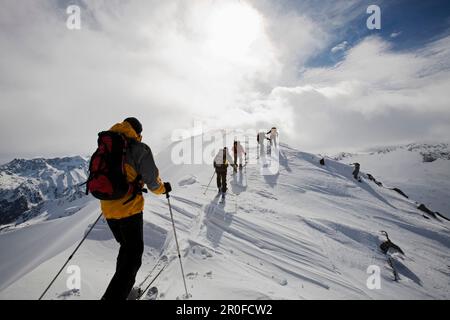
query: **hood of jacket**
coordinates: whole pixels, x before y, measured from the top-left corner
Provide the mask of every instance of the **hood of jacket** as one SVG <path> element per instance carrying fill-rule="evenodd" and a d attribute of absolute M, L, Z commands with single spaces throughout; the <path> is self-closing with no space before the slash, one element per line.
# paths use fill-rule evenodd
<path fill-rule="evenodd" d="M 132 126 L 128 122 L 124 121 L 125 122 L 118 123 L 111 127 L 110 131 L 123 134 L 124 135 L 129 139 L 133 139 L 137 141 L 141 141 L 142 137 L 136 133 Z"/>

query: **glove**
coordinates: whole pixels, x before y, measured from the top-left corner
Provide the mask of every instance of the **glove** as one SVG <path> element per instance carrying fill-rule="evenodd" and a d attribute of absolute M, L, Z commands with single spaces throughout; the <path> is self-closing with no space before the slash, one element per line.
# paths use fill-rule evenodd
<path fill-rule="evenodd" d="M 167 194 L 171 192 L 172 190 L 171 184 L 168 182 L 164 182 L 164 186 L 165 192 L 162 194 Z"/>

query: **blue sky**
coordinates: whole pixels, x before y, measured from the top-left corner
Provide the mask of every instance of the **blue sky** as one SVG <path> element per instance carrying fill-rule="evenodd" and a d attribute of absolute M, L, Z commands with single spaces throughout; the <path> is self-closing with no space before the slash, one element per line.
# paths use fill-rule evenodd
<path fill-rule="evenodd" d="M 446 0 L 432 0 L 428 1 L 418 0 L 391 0 L 386 1 L 364 0 L 359 2 L 356 6 L 352 8 L 353 12 L 362 12 L 356 18 L 345 22 L 344 24 L 334 27 L 333 33 L 337 44 L 347 40 L 349 46 L 354 46 L 367 36 L 378 35 L 390 43 L 392 50 L 397 51 L 414 50 L 424 46 L 430 42 L 448 35 L 450 31 L 450 2 Z M 329 52 L 335 45 L 331 45 L 308 61 L 307 66 L 316 66 L 331 65 L 340 61 L 343 57 L 343 52 L 341 51 L 336 54 Z M 381 10 L 381 14 L 382 26 L 381 30 L 370 30 L 365 27 L 367 18 L 370 16 L 365 13 L 365 9 L 372 4 L 378 5 Z M 300 1 L 288 1 L 290 8 L 298 8 L 295 10 L 301 10 L 302 6 L 299 8 Z M 315 5 L 326 6 L 327 1 L 314 2 Z"/>

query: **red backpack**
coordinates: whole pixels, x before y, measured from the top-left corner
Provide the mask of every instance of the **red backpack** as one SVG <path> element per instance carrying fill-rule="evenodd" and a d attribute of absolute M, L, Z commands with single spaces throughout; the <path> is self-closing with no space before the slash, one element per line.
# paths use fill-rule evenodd
<path fill-rule="evenodd" d="M 91 157 L 89 168 L 89 176 L 86 185 L 86 194 L 90 193 L 96 198 L 102 200 L 116 200 L 122 198 L 129 193 L 132 196 L 122 204 L 125 204 L 137 197 L 135 196 L 145 190 L 140 185 L 141 176 L 139 174 L 133 182 L 128 182 L 125 167 L 126 152 L 129 145 L 128 139 L 122 134 L 110 131 L 103 131 L 98 134 L 98 148 Z"/>

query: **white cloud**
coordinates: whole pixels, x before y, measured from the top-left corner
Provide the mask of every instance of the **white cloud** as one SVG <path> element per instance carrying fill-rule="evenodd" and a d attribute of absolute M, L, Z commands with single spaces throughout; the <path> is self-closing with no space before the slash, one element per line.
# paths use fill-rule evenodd
<path fill-rule="evenodd" d="M 334 54 L 340 51 L 346 51 L 348 48 L 348 42 L 346 41 L 344 41 L 339 44 L 335 46 L 331 49 L 331 52 Z"/>
<path fill-rule="evenodd" d="M 82 3 L 82 31 L 70 31 L 65 28 L 66 10 L 55 5 L 54 1 L 37 2 L 6 1 L 0 12 L 0 45 L 2 49 L 0 63 L 0 111 L 3 117 L 0 132 L 1 157 L 88 153 L 96 146 L 95 134 L 130 115 L 139 117 L 144 125 L 144 138 L 152 147 L 159 146 L 174 129 L 189 127 L 194 119 L 202 119 L 208 126 L 245 128 L 278 125 L 287 141 L 305 148 L 325 148 L 383 141 L 429 136 L 440 138 L 448 134 L 449 42 L 448 38 L 431 44 L 419 51 L 408 53 L 393 53 L 387 43 L 377 38 L 370 38 L 351 48 L 346 42 L 341 43 L 346 53 L 345 60 L 330 68 L 305 69 L 307 60 L 336 42 L 332 26 L 354 18 L 358 0 L 319 9 L 303 7 L 297 11 L 284 10 L 278 2 L 258 1 L 189 1 L 139 1 L 97 0 Z"/>
<path fill-rule="evenodd" d="M 391 39 L 392 38 L 395 38 L 401 35 L 403 33 L 401 32 L 394 32 L 390 34 Z"/>
<path fill-rule="evenodd" d="M 291 113 L 288 117 L 292 127 L 297 127 L 296 132 L 289 132 L 292 141 L 307 148 L 327 148 L 338 145 L 351 147 L 386 142 L 419 140 L 427 137 L 445 141 L 450 134 L 450 111 L 448 107 L 450 82 L 450 37 L 438 41 L 415 53 L 395 53 L 391 51 L 389 44 L 378 38 L 374 37 L 366 39 L 348 51 L 345 60 L 334 67 L 309 69 L 296 87 L 278 87 L 273 90 L 268 101 L 281 101 Z"/>
<path fill-rule="evenodd" d="M 251 6 L 239 1 L 222 2 L 208 1 L 181 3 L 177 1 L 136 2 L 102 1 L 86 1 L 87 8 L 82 9 L 82 17 L 91 17 L 82 21 L 82 31 L 70 31 L 65 28 L 65 11 L 52 6 L 51 2 L 19 4 L 10 2 L 2 9 L 0 39 L 4 59 L 0 60 L 1 108 L 3 122 L 0 130 L 2 150 L 20 153 L 73 153 L 88 152 L 95 143 L 96 132 L 104 129 L 129 115 L 135 115 L 143 121 L 145 132 L 154 145 L 175 128 L 189 126 L 194 118 L 208 119 L 225 114 L 241 101 L 246 101 L 255 89 L 255 85 L 261 85 L 280 77 L 280 65 L 275 48 L 264 30 L 264 18 Z M 7 138 L 14 131 L 14 140 Z M 31 143 L 30 136 L 37 140 Z"/>

